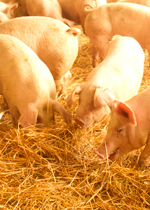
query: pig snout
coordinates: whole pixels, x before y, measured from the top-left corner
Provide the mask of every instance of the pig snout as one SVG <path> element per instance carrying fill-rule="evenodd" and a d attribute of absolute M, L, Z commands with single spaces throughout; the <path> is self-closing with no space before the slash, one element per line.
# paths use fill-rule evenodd
<path fill-rule="evenodd" d="M 105 145 L 103 142 L 97 150 L 95 150 L 95 152 L 100 159 L 105 159 L 106 157 L 106 150 Z"/>
<path fill-rule="evenodd" d="M 86 128 L 90 126 L 94 121 L 92 113 L 87 112 L 89 113 L 88 114 L 86 113 L 81 113 L 79 114 L 77 110 L 77 113 L 75 117 L 75 122 L 80 126 L 83 128 Z"/>
<path fill-rule="evenodd" d="M 107 156 L 110 160 L 114 160 L 119 158 L 120 156 L 120 147 L 116 147 L 118 146 L 116 145 L 111 144 L 113 145 L 109 144 L 106 144 L 105 142 L 100 145 L 100 146 L 95 152 L 98 156 L 100 159 L 105 159 Z"/>
<path fill-rule="evenodd" d="M 84 121 L 79 118 L 76 117 L 75 120 L 76 123 L 82 127 L 84 127 L 85 124 Z"/>
<path fill-rule="evenodd" d="M 97 149 L 95 152 L 100 159 L 104 159 L 105 158 L 103 154 L 99 153 L 99 151 Z"/>

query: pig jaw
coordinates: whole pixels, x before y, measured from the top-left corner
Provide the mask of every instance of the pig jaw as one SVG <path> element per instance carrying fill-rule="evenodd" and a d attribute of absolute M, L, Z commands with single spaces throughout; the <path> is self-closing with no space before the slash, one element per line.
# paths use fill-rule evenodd
<path fill-rule="evenodd" d="M 121 154 L 120 153 L 120 147 L 118 147 L 115 149 L 109 148 L 105 143 L 101 143 L 103 144 L 94 152 L 97 154 L 100 159 L 105 159 L 106 157 L 110 159 L 111 160 L 117 159 L 119 158 Z"/>

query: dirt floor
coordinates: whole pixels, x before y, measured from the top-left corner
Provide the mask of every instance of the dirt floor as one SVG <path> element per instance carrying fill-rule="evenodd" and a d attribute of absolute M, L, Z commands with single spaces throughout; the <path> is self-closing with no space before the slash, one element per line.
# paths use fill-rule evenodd
<path fill-rule="evenodd" d="M 0 119 L 0 209 L 5 210 L 43 209 L 58 210 L 114 210 L 118 209 L 123 210 L 143 210 L 150 209 L 150 168 L 144 170 L 136 169 L 136 165 L 140 154 L 140 150 L 134 151 L 114 162 L 99 159 L 94 151 L 99 146 L 106 134 L 109 117 L 104 122 L 97 124 L 90 128 L 86 129 L 82 129 L 74 123 L 67 125 L 60 116 L 56 114 L 55 119 L 55 124 L 50 127 L 45 127 L 41 129 L 33 127 L 19 129 L 13 126 L 11 116 L 7 113 Z M 66 102 L 66 97 L 77 84 L 84 82 L 89 72 L 93 69 L 90 51 L 89 39 L 82 33 L 79 38 L 79 51 L 78 56 L 71 70 L 72 76 L 68 84 L 66 95 L 60 97 L 58 100 L 66 109 L 74 115 L 78 104 L 78 97 L 75 97 L 75 101 L 71 107 L 67 107 Z M 145 66 L 143 79 L 140 90 L 141 91 L 149 87 L 150 81 L 150 72 L 148 63 L 149 57 L 145 50 Z M 3 99 L 1 96 L 0 106 L 3 111 Z"/>

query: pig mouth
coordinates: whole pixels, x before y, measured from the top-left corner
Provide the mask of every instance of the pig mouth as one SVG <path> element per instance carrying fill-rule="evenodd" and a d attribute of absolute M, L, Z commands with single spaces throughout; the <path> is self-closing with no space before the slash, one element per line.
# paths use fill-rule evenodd
<path fill-rule="evenodd" d="M 112 160 L 116 158 L 116 157 L 119 152 L 119 147 L 113 151 L 109 156 L 109 159 Z"/>

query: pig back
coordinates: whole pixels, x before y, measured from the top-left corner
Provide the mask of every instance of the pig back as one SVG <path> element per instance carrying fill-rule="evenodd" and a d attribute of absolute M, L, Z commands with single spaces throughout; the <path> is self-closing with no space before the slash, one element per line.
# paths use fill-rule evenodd
<path fill-rule="evenodd" d="M 34 97 L 41 94 L 43 98 L 45 93 L 50 95 L 54 100 L 56 95 L 56 89 L 54 81 L 52 75 L 47 67 L 38 57 L 31 49 L 22 42 L 16 38 L 12 36 L 0 34 L 0 44 L 1 48 L 0 55 L 0 93 L 11 100 L 14 104 L 18 102 L 19 105 L 21 103 L 16 100 L 23 97 L 29 100 L 34 101 Z M 43 84 L 45 84 L 44 93 L 43 90 Z"/>
<path fill-rule="evenodd" d="M 144 53 L 139 43 L 134 39 L 130 37 L 125 36 L 125 37 L 117 35 L 116 35 L 110 43 L 107 50 L 105 55 L 105 59 L 103 60 L 102 65 L 106 67 L 109 72 L 109 73 L 112 77 L 112 81 L 110 84 L 110 90 L 114 90 L 112 92 L 117 99 L 124 101 L 128 100 L 130 98 L 137 93 L 140 87 L 143 75 L 144 65 Z"/>
<path fill-rule="evenodd" d="M 22 17 L 20 18 L 16 18 L 6 22 L 0 24 L 0 34 L 8 34 L 14 36 L 19 39 L 32 49 L 39 57 L 48 67 L 52 74 L 55 80 L 59 80 L 72 66 L 76 58 L 78 51 L 78 43 L 77 36 L 67 32 L 69 28 L 67 25 L 58 20 L 52 18 L 42 17 Z"/>

